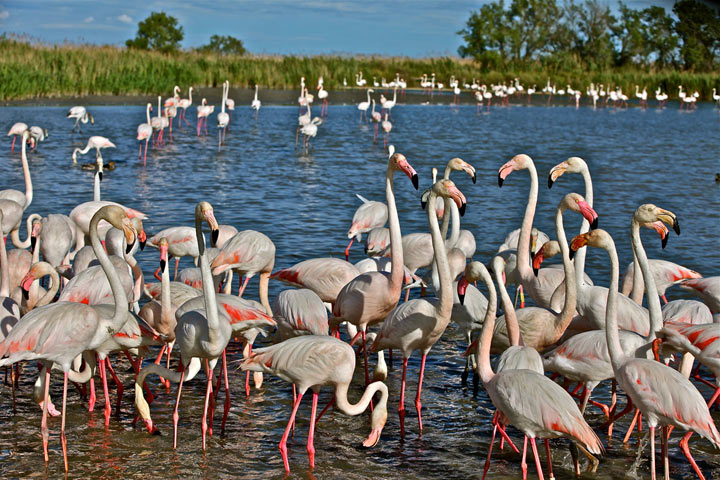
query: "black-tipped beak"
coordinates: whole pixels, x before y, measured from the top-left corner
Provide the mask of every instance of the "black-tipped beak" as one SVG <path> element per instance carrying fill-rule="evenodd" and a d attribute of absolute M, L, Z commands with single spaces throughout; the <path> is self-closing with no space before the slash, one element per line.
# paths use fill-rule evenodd
<path fill-rule="evenodd" d="M 548 179 L 548 188 L 551 189 L 554 183 L 554 179 L 553 181 L 552 176 L 549 176 Z"/>
<path fill-rule="evenodd" d="M 143 251 L 145 247 L 146 243 L 146 241 L 140 241 L 139 246 L 141 251 Z"/>
<path fill-rule="evenodd" d="M 680 229 L 678 220 L 675 218 L 673 222 L 673 230 L 675 231 L 677 235 L 680 235 Z"/>
<path fill-rule="evenodd" d="M 214 245 L 216 244 L 219 237 L 219 229 L 214 229 L 216 230 L 212 230 L 211 235 L 212 244 Z"/>
<path fill-rule="evenodd" d="M 31 236 L 31 240 L 30 251 L 33 254 L 35 249 L 37 241 L 37 237 L 35 236 Z"/>
<path fill-rule="evenodd" d="M 466 203 L 463 203 L 459 209 L 459 212 L 460 216 L 464 216 L 466 209 Z"/>
<path fill-rule="evenodd" d="M 160 266 L 161 272 L 165 273 L 165 270 L 167 262 L 163 259 L 161 259 L 160 262 Z"/>
<path fill-rule="evenodd" d="M 126 254 L 129 254 L 132 249 L 134 245 L 134 242 L 133 242 L 126 245 Z"/>
<path fill-rule="evenodd" d="M 575 249 L 574 251 L 571 247 L 569 250 L 569 257 L 571 261 L 574 258 L 575 254 Z"/>
<path fill-rule="evenodd" d="M 533 272 L 536 278 L 538 275 L 538 273 L 539 269 L 533 267 Z"/>
<path fill-rule="evenodd" d="M 29 291 L 23 288 L 21 288 L 22 292 L 22 294 L 25 300 L 28 300 L 29 298 Z"/>
<path fill-rule="evenodd" d="M 662 249 L 666 249 L 665 248 L 668 242 L 669 235 L 665 235 L 662 239 L 661 241 Z"/>
<path fill-rule="evenodd" d="M 474 173 L 471 178 L 474 185 L 475 183 L 476 185 L 476 176 Z"/>
<path fill-rule="evenodd" d="M 99 181 L 102 181 L 103 177 L 103 172 L 100 172 L 98 173 Z"/>
<path fill-rule="evenodd" d="M 464 305 L 464 301 L 465 295 L 464 293 L 462 294 L 458 294 L 458 297 L 461 305 Z"/>
<path fill-rule="evenodd" d="M 598 225 L 599 217 L 597 217 L 593 219 L 593 221 L 590 226 L 591 229 L 594 230 L 598 228 Z"/>
<path fill-rule="evenodd" d="M 504 180 L 500 174 L 499 172 L 498 175 L 498 186 L 501 187 L 502 187 Z"/>
<path fill-rule="evenodd" d="M 367 254 L 368 252 L 368 248 L 366 244 L 364 247 L 364 253 Z"/>
<path fill-rule="evenodd" d="M 418 190 L 419 182 L 418 176 L 416 172 L 412 177 L 411 181 L 415 189 Z"/>
<path fill-rule="evenodd" d="M 424 211 L 425 210 L 427 203 L 425 200 L 421 199 L 421 207 Z"/>

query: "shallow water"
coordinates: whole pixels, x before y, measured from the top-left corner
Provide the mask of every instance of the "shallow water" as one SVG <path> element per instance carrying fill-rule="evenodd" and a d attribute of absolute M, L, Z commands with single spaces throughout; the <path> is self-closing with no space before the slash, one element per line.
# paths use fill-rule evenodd
<path fill-rule="evenodd" d="M 66 108 L 0 107 L 0 124 L 7 128 L 16 121 L 47 127 L 51 135 L 30 158 L 35 194 L 31 211 L 68 213 L 77 204 L 92 199 L 92 173 L 70 167 L 72 149 L 83 146 L 90 135 L 108 136 L 119 148 L 103 151 L 104 160 L 117 162 L 117 170 L 105 173 L 102 196 L 150 214 L 144 225 L 149 234 L 169 226 L 192 223 L 195 202 L 206 199 L 213 204 L 218 222 L 265 232 L 277 245 L 276 270 L 307 258 L 342 255 L 350 220 L 359 203 L 354 194 L 382 201 L 386 158 L 382 144 L 372 144 L 372 126 L 359 122 L 355 106 L 332 107 L 308 155 L 293 147 L 298 111 L 293 107 L 263 107 L 256 122 L 247 106 L 236 109 L 223 151 L 219 152 L 213 118 L 209 137 L 196 137 L 193 129 L 176 130 L 173 144 L 149 151 L 146 167 L 137 160 L 136 125 L 145 121 L 144 107 L 90 107 L 97 123 L 83 126 L 83 134 L 70 135 L 71 121 L 65 118 Z M 509 230 L 519 227 L 529 186 L 527 172 L 512 173 L 501 190 L 497 186 L 497 169 L 518 152 L 532 155 L 539 172 L 540 191 L 536 225 L 547 233 L 553 231 L 554 207 L 567 191 L 584 192 L 580 176 L 564 175 L 549 192 L 545 186 L 549 168 L 572 155 L 582 156 L 590 164 L 600 225 L 614 235 L 623 267 L 632 260 L 628 230 L 632 213 L 639 204 L 652 202 L 677 214 L 683 235 L 672 235 L 664 252 L 654 232 L 643 233 L 649 257 L 674 261 L 709 276 L 720 272 L 720 187 L 713 178 L 720 169 L 720 115 L 711 105 L 700 105 L 696 111 L 546 107 L 513 106 L 476 114 L 475 107 L 399 106 L 393 110 L 393 129 L 389 139 L 420 173 L 420 191 L 430 185 L 430 169 L 457 155 L 477 167 L 478 184 L 473 185 L 464 173 L 452 177 L 469 201 L 462 226 L 475 233 L 478 245 L 477 260 L 488 261 Z M 101 398 L 92 414 L 72 386 L 69 390 L 67 430 L 71 476 L 80 478 L 177 477 L 208 478 L 284 476 L 278 444 L 290 412 L 291 390 L 285 382 L 273 377 L 246 399 L 243 390 L 244 376 L 231 372 L 232 408 L 225 434 L 219 434 L 219 421 L 206 453 L 202 454 L 199 425 L 204 391 L 203 376 L 185 386 L 181 407 L 178 451 L 172 451 L 172 409 L 175 387 L 169 396 L 151 379 L 157 397 L 150 410 L 163 435 L 151 436 L 139 427 L 133 428 L 132 383 L 126 359 L 113 360 L 125 381 L 126 393 L 121 414 L 104 430 Z M 316 438 L 316 468 L 310 473 L 305 446 L 310 399 L 300 409 L 296 439 L 289 448 L 292 478 L 479 478 L 490 439 L 492 406 L 482 389 L 476 397 L 460 384 L 464 342 L 453 324 L 429 355 L 423 391 L 424 435 L 419 439 L 413 403 L 419 365 L 417 353 L 409 363 L 407 438 L 401 442 L 396 413 L 400 379 L 397 359 L 388 381 L 391 394 L 389 419 L 378 446 L 365 450 L 360 445 L 369 430 L 367 415 L 350 418 L 333 411 L 320 422 Z M 13 415 L 9 388 L 5 385 L 0 400 L 0 477 L 60 477 L 63 471 L 58 418 L 51 419 L 50 462 L 44 465 L 40 435 L 40 411 L 29 398 L 36 368 L 26 364 L 18 396 L 18 413 Z M 620 443 L 629 419 L 622 420 L 598 470 L 587 478 L 618 478 L 626 474 L 635 457 L 635 440 L 626 448 Z M 395 187 L 403 233 L 428 230 L 412 184 L 399 174 Z M 0 188 L 23 188 L 19 153 L 10 154 L 5 143 L 0 164 Z M 720 479 L 720 458 L 708 442 L 694 438 L 690 444 L 703 472 Z M 492 478 L 519 477 L 519 456 L 507 450 L 493 459 Z M 607 285 L 609 270 L 604 252 L 590 251 L 586 269 L 596 283 Z M 673 479 L 694 477 L 677 446 L 678 434 L 674 434 L 670 449 Z M 556 477 L 572 478 L 565 441 L 553 441 Z M 150 248 L 137 256 L 147 276 L 157 267 L 158 252 Z M 58 405 L 61 395 L 60 375 L 53 375 L 52 395 Z M 578 229 L 580 218 L 566 214 L 567 234 Z M 594 398 L 605 402 L 609 397 L 609 385 L 596 388 Z M 596 427 L 602 423 L 600 411 L 589 409 L 589 422 Z M 351 261 L 362 259 L 362 247 L 353 246 Z M 257 281 L 251 281 L 247 295 L 257 299 Z M 637 473 L 648 476 L 646 454 Z M 271 299 L 285 287 L 273 281 Z M 672 288 L 668 298 L 684 296 L 678 288 Z M 359 399 L 361 388 L 351 388 L 351 399 Z M 233 345 L 231 359 L 239 358 L 238 346 Z M 321 406 L 330 395 L 328 390 L 321 397 Z M 511 429 L 516 444 L 523 439 Z"/>

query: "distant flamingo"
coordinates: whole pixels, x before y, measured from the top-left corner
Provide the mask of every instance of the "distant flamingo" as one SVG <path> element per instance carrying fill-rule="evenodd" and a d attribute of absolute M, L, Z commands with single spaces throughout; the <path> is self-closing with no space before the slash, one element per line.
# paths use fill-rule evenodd
<path fill-rule="evenodd" d="M 64 372 L 63 399 L 61 433 L 65 471 L 68 471 L 65 431 L 65 417 L 68 373 L 74 359 L 84 351 L 96 349 L 123 326 L 127 317 L 127 298 L 120 284 L 114 269 L 97 236 L 97 227 L 100 220 L 105 220 L 124 232 L 128 244 L 132 245 L 136 237 L 135 231 L 123 209 L 111 205 L 100 209 L 93 217 L 90 228 L 91 242 L 96 255 L 112 286 L 115 305 L 111 318 L 102 316 L 92 307 L 80 303 L 58 302 L 34 310 L 22 318 L 0 345 L 0 366 L 6 365 L 25 360 L 41 360 L 45 367 L 45 399 L 43 405 L 42 433 L 45 461 L 48 462 L 48 441 L 49 433 L 47 425 L 48 399 L 50 372 L 50 367 L 54 363 L 61 367 Z"/>
<path fill-rule="evenodd" d="M 146 111 L 146 123 L 138 124 L 137 131 L 137 140 L 140 141 L 145 140 L 145 152 L 143 158 L 143 166 L 146 163 L 147 147 L 150 138 L 151 138 L 153 131 L 152 124 L 151 126 L 150 112 L 152 109 L 152 104 L 147 102 Z M 142 152 L 141 144 L 139 144 L 139 160 Z"/>
<path fill-rule="evenodd" d="M 381 272 L 369 272 L 358 276 L 343 287 L 338 296 L 332 312 L 331 324 L 333 328 L 345 321 L 357 327 L 362 335 L 365 358 L 365 373 L 366 383 L 369 383 L 369 372 L 367 362 L 367 348 L 365 331 L 369 324 L 381 322 L 394 309 L 398 302 L 404 276 L 403 267 L 402 237 L 393 189 L 393 180 L 395 171 L 400 170 L 408 176 L 417 190 L 419 176 L 403 154 L 395 152 L 391 144 L 386 173 L 386 199 L 388 207 L 388 212 L 392 251 L 392 271 L 389 275 Z"/>
<path fill-rule="evenodd" d="M 227 91 L 225 103 L 227 109 L 229 113 L 229 123 L 231 123 L 232 119 L 232 112 L 234 111 L 235 107 L 235 103 L 233 99 L 232 98 L 228 98 L 230 86 L 230 84 L 229 80 L 226 80 L 225 82 L 227 86 Z"/>
<path fill-rule="evenodd" d="M 76 128 L 78 128 L 79 133 L 82 133 L 79 123 L 87 124 L 89 120 L 94 125 L 94 119 L 92 115 L 82 106 L 73 106 L 69 111 L 66 116 L 68 118 L 75 118 L 75 123 L 72 130 L 73 134 Z"/>
<path fill-rule="evenodd" d="M 75 148 L 72 155 L 73 164 L 77 164 L 77 154 L 86 154 L 90 149 L 95 148 L 96 150 L 96 158 L 102 158 L 100 150 L 104 148 L 116 148 L 115 144 L 105 137 L 99 136 L 90 137 L 86 146 L 85 149 Z"/>
<path fill-rule="evenodd" d="M 189 123 L 186 118 L 186 112 L 188 108 L 192 105 L 192 97 L 193 87 L 189 87 L 188 94 L 188 99 L 180 99 L 177 106 L 182 109 L 182 113 L 181 117 L 179 121 L 179 126 L 181 126 L 183 119 L 189 127 L 193 127 Z"/>
<path fill-rule="evenodd" d="M 225 132 L 227 127 L 229 123 L 229 114 L 225 112 L 228 87 L 227 81 L 223 85 L 223 96 L 221 104 L 221 112 L 217 115 L 218 139 L 218 150 L 220 150 L 221 144 L 224 143 Z"/>
<path fill-rule="evenodd" d="M 363 233 L 367 233 L 376 228 L 384 227 L 388 219 L 388 209 L 386 204 L 382 202 L 368 200 L 359 194 L 355 194 L 363 203 L 354 213 L 350 228 L 347 234 L 350 241 L 345 251 L 345 256 L 346 262 L 349 258 L 349 251 L 351 246 L 356 238 L 361 242 Z"/>
<path fill-rule="evenodd" d="M 22 122 L 18 122 L 13 124 L 9 131 L 7 135 L 13 137 L 11 147 L 11 151 L 15 152 L 14 151 L 14 147 L 16 139 L 18 136 L 22 137 L 23 133 L 28 130 L 28 125 Z"/>
<path fill-rule="evenodd" d="M 197 112 L 197 136 L 200 136 L 201 130 L 204 125 L 205 133 L 208 136 L 207 125 L 207 120 L 209 116 L 213 113 L 214 109 L 214 105 L 207 105 L 207 100 L 203 97 L 201 104 L 196 108 Z"/>
<path fill-rule="evenodd" d="M 374 138 L 373 143 L 376 143 L 377 139 L 378 130 L 378 126 L 381 122 L 381 118 L 382 118 L 380 113 L 375 111 L 375 105 L 376 107 L 375 101 L 373 98 L 371 101 L 372 103 L 371 120 L 374 125 Z"/>
<path fill-rule="evenodd" d="M 322 100 L 321 113 L 321 117 L 327 116 L 328 112 L 328 91 L 324 89 L 323 82 L 323 78 L 321 75 L 318 80 L 318 84 L 317 88 L 318 92 L 318 99 Z"/>
<path fill-rule="evenodd" d="M 26 148 L 28 141 L 33 145 L 34 141 L 30 135 L 29 131 L 25 130 L 21 135 L 22 142 L 21 151 L 21 158 L 25 187 L 25 192 L 13 189 L 8 189 L 0 190 L 0 199 L 11 200 L 21 207 L 22 211 L 26 210 L 32 202 L 33 198 L 33 187 L 29 167 Z M 5 212 L 6 217 L 10 217 L 10 212 Z M 6 222 L 13 221 L 9 218 L 6 218 Z"/>
<path fill-rule="evenodd" d="M 392 124 L 388 119 L 388 114 L 386 111 L 384 119 L 381 124 L 384 134 L 384 146 L 387 147 L 390 132 L 392 129 Z"/>
<path fill-rule="evenodd" d="M 370 106 L 370 93 L 374 92 L 374 90 L 372 89 L 368 89 L 366 90 L 367 96 L 367 101 L 361 102 L 358 104 L 357 109 L 361 112 L 360 115 L 360 121 L 362 121 L 364 113 L 367 121 L 367 111 Z"/>
<path fill-rule="evenodd" d="M 257 121 L 257 118 L 259 111 L 261 107 L 261 102 L 258 98 L 258 92 L 259 86 L 257 83 L 255 86 L 255 95 L 253 100 L 251 103 L 251 108 L 256 111 L 255 112 L 255 118 Z"/>

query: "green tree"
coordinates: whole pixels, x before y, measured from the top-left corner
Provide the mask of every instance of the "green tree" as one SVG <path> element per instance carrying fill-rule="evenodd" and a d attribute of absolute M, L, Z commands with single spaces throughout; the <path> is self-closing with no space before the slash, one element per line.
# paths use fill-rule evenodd
<path fill-rule="evenodd" d="M 673 19 L 668 15 L 663 7 L 653 6 L 642 10 L 643 20 L 646 26 L 646 36 L 647 54 L 655 56 L 655 62 L 658 68 L 665 68 L 673 64 L 679 41 L 678 37 L 675 32 Z"/>
<path fill-rule="evenodd" d="M 212 35 L 210 39 L 210 43 L 199 48 L 201 51 L 210 52 L 227 55 L 244 55 L 246 52 L 242 41 L 232 36 L 226 36 Z"/>
<path fill-rule="evenodd" d="M 641 12 L 628 7 L 620 1 L 619 6 L 620 16 L 613 29 L 613 34 L 619 47 L 616 56 L 616 64 L 622 66 L 633 63 L 644 63 L 648 60 L 647 55 L 647 41 L 646 26 L 643 20 L 643 16 Z"/>
<path fill-rule="evenodd" d="M 464 29 L 458 32 L 463 38 L 466 43 L 457 50 L 462 57 L 472 57 L 480 63 L 486 69 L 502 67 L 509 56 L 509 41 L 507 23 L 507 13 L 502 0 L 483 5 L 479 11 L 472 12 Z"/>
<path fill-rule="evenodd" d="M 611 65 L 615 53 L 612 42 L 611 33 L 615 23 L 615 18 L 611 15 L 609 6 L 596 0 L 587 0 L 582 4 L 572 4 L 568 7 L 575 10 L 577 15 L 577 28 L 578 44 L 576 48 L 589 69 L 602 69 Z"/>
<path fill-rule="evenodd" d="M 676 30 L 682 42 L 680 53 L 686 69 L 702 71 L 712 70 L 717 58 L 720 47 L 720 14 L 708 6 L 694 0 L 680 0 L 675 3 L 673 10 L 678 19 L 675 25 Z"/>
<path fill-rule="evenodd" d="M 555 0 L 513 0 L 508 13 L 510 24 L 511 51 L 513 59 L 527 61 L 549 52 L 558 31 L 563 12 Z"/>
<path fill-rule="evenodd" d="M 153 12 L 146 19 L 138 23 L 138 30 L 135 39 L 127 40 L 126 44 L 128 48 L 157 50 L 166 53 L 177 51 L 180 47 L 180 43 L 184 37 L 183 27 L 178 25 L 178 20 L 174 17 L 170 16 L 163 12 Z"/>

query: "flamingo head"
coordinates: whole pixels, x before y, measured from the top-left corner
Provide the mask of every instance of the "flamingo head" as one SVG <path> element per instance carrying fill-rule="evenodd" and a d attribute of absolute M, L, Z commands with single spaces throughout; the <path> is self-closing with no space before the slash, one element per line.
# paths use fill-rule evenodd
<path fill-rule="evenodd" d="M 649 223 L 657 221 L 660 221 L 672 227 L 679 236 L 680 230 L 679 223 L 675 214 L 667 210 L 658 207 L 652 204 L 644 204 L 639 206 L 633 217 L 633 221 L 636 221 L 641 224 Z"/>
<path fill-rule="evenodd" d="M 219 228 L 217 220 L 215 219 L 212 205 L 208 202 L 202 201 L 197 204 L 196 210 L 196 217 L 200 217 L 204 219 L 208 224 L 211 230 L 211 234 L 212 244 L 215 245 L 219 236 Z"/>
<path fill-rule="evenodd" d="M 599 248 L 603 248 L 614 249 L 614 241 L 607 231 L 598 228 L 576 236 L 572 239 L 570 245 L 571 251 L 576 251 L 581 248 L 587 246 Z"/>
<path fill-rule="evenodd" d="M 663 249 L 666 247 L 669 235 L 669 230 L 665 224 L 661 221 L 654 222 L 648 223 L 643 224 L 644 227 L 655 230 L 659 234 L 661 238 L 661 244 Z"/>
<path fill-rule="evenodd" d="M 158 247 L 160 251 L 160 270 L 164 273 L 167 265 L 168 259 L 168 241 L 166 237 L 162 237 L 158 243 Z"/>
<path fill-rule="evenodd" d="M 458 297 L 460 301 L 460 303 L 464 305 L 464 300 L 467 288 L 471 282 L 474 282 L 486 275 L 489 276 L 487 269 L 483 264 L 477 261 L 473 261 L 466 265 L 464 273 L 458 281 L 457 288 Z"/>
<path fill-rule="evenodd" d="M 539 269 L 544 260 L 552 257 L 560 253 L 560 250 L 558 242 L 553 240 L 543 244 L 537 252 L 532 255 L 533 260 L 532 262 L 533 272 L 537 277 Z"/>
<path fill-rule="evenodd" d="M 551 169 L 548 179 L 548 188 L 552 188 L 553 183 L 562 175 L 565 173 L 581 173 L 587 169 L 587 164 L 581 157 L 570 157 L 565 161 L 560 163 Z"/>
<path fill-rule="evenodd" d="M 466 199 L 462 192 L 461 192 L 451 180 L 447 179 L 441 179 L 433 185 L 432 190 L 435 195 L 440 197 L 449 198 L 454 201 L 458 208 L 461 216 L 464 215 L 466 207 Z"/>
<path fill-rule="evenodd" d="M 505 271 L 506 265 L 506 261 L 504 257 L 500 255 L 496 255 L 492 260 L 490 265 L 489 272 L 498 273 L 499 271 L 502 281 L 503 285 L 506 285 L 507 281 Z"/>
<path fill-rule="evenodd" d="M 410 178 L 415 189 L 417 190 L 419 184 L 418 175 L 414 168 L 411 166 L 404 155 L 398 152 L 397 153 L 392 153 L 389 159 L 389 164 L 393 169 L 402 171 L 404 173 Z M 394 152 L 394 148 L 391 150 Z"/>
<path fill-rule="evenodd" d="M 453 170 L 458 171 L 465 171 L 471 178 L 473 183 L 476 183 L 476 177 L 475 168 L 471 165 L 458 157 L 454 157 L 448 162 L 448 166 Z"/>
<path fill-rule="evenodd" d="M 143 224 L 142 219 L 138 217 L 132 217 L 131 222 L 137 233 L 137 238 L 139 242 L 140 251 L 144 250 L 147 241 L 147 237 Z"/>
<path fill-rule="evenodd" d="M 22 292 L 23 297 L 27 300 L 29 297 L 29 291 L 32 285 L 38 276 L 37 272 L 40 265 L 39 263 L 32 266 L 25 276 L 21 279 L 20 285 Z"/>
<path fill-rule="evenodd" d="M 532 163 L 532 159 L 528 155 L 524 154 L 518 154 L 500 168 L 498 172 L 498 183 L 499 187 L 502 187 L 504 180 L 514 171 L 530 168 L 529 167 Z"/>
<path fill-rule="evenodd" d="M 88 116 L 90 120 L 91 124 L 94 124 L 94 119 L 93 115 L 88 112 Z"/>
<path fill-rule="evenodd" d="M 32 221 L 31 234 L 31 241 L 30 252 L 34 254 L 35 247 L 36 249 L 37 240 L 42 230 L 43 225 L 40 218 L 36 218 Z"/>
<path fill-rule="evenodd" d="M 373 447 L 379 442 L 381 434 L 387 420 L 388 413 L 387 412 L 387 394 L 385 393 L 382 398 L 386 401 L 381 400 L 374 409 L 371 415 L 371 431 L 367 439 L 363 442 L 363 446 L 367 448 Z M 380 388 L 387 392 L 387 387 L 381 382 Z"/>
<path fill-rule="evenodd" d="M 568 193 L 563 199 L 560 204 L 560 208 L 563 210 L 568 209 L 581 214 L 590 224 L 590 229 L 596 229 L 598 225 L 598 215 L 580 194 L 574 193 Z"/>

